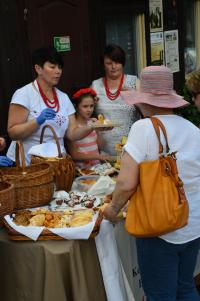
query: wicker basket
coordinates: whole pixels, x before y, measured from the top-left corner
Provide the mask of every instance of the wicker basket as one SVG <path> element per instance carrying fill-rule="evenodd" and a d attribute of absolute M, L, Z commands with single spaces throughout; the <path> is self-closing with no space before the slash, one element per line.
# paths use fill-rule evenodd
<path fill-rule="evenodd" d="M 54 190 L 53 175 L 50 167 L 48 163 L 41 163 L 29 166 L 26 166 L 25 159 L 24 150 L 23 146 L 20 142 L 16 142 L 16 167 L 1 168 L 3 175 L 4 180 L 14 184 L 15 194 L 15 202 L 14 209 L 20 209 L 31 208 L 48 204 L 51 200 L 53 195 Z M 21 167 L 20 162 L 19 157 L 21 157 Z"/>
<path fill-rule="evenodd" d="M 0 227 L 2 224 L 2 220 L 3 216 L 11 213 L 14 209 L 14 185 L 8 182 L 5 182 L 3 179 L 2 173 L 0 171 Z"/>
<path fill-rule="evenodd" d="M 5 219 L 4 220 L 4 224 L 8 234 L 10 240 L 21 241 L 27 241 L 31 240 L 30 238 L 18 232 L 9 225 Z M 43 240 L 41 241 L 52 240 L 64 240 L 66 239 L 62 237 L 55 234 L 51 232 L 46 228 L 45 228 L 40 235 L 37 240 Z M 100 211 L 99 213 L 99 217 L 97 219 L 92 232 L 89 238 L 93 238 L 98 235 L 100 229 L 100 225 L 103 219 L 103 215 Z"/>
<path fill-rule="evenodd" d="M 58 157 L 47 157 L 31 156 L 31 164 L 33 164 L 41 162 L 45 162 L 49 163 L 52 168 L 54 176 L 54 180 L 56 185 L 56 190 L 62 190 L 69 191 L 71 188 L 73 181 L 75 177 L 75 165 L 72 159 L 69 155 L 63 154 L 62 155 L 60 145 L 58 139 L 58 138 L 54 130 L 50 125 L 45 125 L 42 130 L 40 139 L 40 143 L 43 143 L 43 140 L 45 129 L 49 128 L 52 131 L 54 139 L 56 143 L 58 151 Z"/>

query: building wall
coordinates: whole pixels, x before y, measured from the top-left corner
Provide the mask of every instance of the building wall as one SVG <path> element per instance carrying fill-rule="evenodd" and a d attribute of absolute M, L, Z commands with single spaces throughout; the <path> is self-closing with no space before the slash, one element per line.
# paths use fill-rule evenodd
<path fill-rule="evenodd" d="M 0 52 L 0 77 L 1 81 L 0 94 L 0 135 L 6 135 L 8 108 L 11 97 L 14 91 L 32 80 L 31 53 L 35 48 L 41 45 L 53 43 L 53 36 L 71 35 L 71 51 L 67 53 L 62 53 L 65 63 L 65 67 L 63 76 L 60 86 L 64 91 L 71 95 L 73 88 L 90 84 L 92 80 L 103 75 L 103 71 L 101 58 L 106 42 L 106 16 L 112 15 L 119 11 L 129 11 L 134 14 L 145 14 L 145 20 L 147 65 L 151 65 L 149 2 L 148 0 L 75 0 L 56 1 L 43 0 L 5 0 L 0 2 L 0 33 L 2 45 Z M 179 48 L 180 72 L 174 73 L 175 87 L 177 91 L 181 90 L 184 83 L 185 72 L 184 67 L 184 53 L 186 30 L 186 26 L 185 17 L 188 3 L 188 0 L 163 0 L 163 31 L 175 29 L 179 30 Z"/>

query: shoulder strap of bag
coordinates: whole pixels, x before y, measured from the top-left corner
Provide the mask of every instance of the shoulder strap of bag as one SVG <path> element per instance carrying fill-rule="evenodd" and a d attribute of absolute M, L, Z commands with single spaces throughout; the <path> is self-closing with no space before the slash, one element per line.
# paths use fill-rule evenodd
<path fill-rule="evenodd" d="M 159 141 L 159 154 L 163 153 L 163 148 L 164 150 L 162 143 L 161 144 L 160 133 L 160 129 L 161 129 L 165 138 L 166 142 L 166 150 L 168 154 L 170 148 L 169 147 L 168 143 L 167 134 L 166 130 L 163 124 L 159 119 L 155 117 L 152 117 L 150 118 L 156 133 Z"/>

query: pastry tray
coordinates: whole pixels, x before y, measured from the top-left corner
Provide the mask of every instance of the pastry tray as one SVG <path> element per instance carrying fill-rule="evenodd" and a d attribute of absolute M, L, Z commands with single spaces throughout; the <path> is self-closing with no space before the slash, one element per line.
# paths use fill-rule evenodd
<path fill-rule="evenodd" d="M 4 224 L 8 234 L 10 240 L 19 241 L 33 241 L 30 238 L 18 232 L 9 225 L 4 218 Z M 41 241 L 52 240 L 67 240 L 49 231 L 48 229 L 44 229 L 40 235 L 37 240 Z M 101 211 L 100 211 L 94 227 L 92 232 L 89 238 L 93 238 L 98 234 L 100 227 L 101 222 L 103 218 Z"/>

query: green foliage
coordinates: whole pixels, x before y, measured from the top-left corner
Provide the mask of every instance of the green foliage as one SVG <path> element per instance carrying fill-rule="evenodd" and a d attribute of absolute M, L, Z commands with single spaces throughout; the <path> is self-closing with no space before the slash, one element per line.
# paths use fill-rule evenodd
<path fill-rule="evenodd" d="M 186 101 L 190 102 L 190 105 L 184 108 L 177 109 L 176 112 L 179 116 L 180 115 L 186 119 L 187 119 L 196 125 L 199 125 L 200 123 L 200 114 L 197 109 L 192 100 L 192 96 L 188 89 L 187 88 L 185 84 L 180 94 L 183 96 Z"/>

